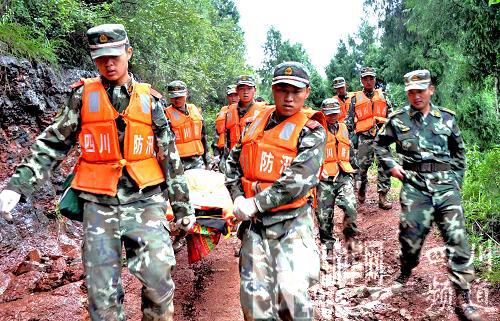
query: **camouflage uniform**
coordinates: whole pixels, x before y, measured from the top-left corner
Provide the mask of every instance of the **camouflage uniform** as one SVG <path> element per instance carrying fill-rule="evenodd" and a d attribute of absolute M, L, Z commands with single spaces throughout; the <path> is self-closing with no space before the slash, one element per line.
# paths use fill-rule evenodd
<path fill-rule="evenodd" d="M 306 290 L 319 280 L 319 253 L 314 240 L 312 210 L 310 202 L 299 208 L 269 213 L 270 209 L 286 204 L 306 195 L 318 182 L 317 174 L 323 161 L 326 136 L 324 128 L 318 124 L 313 129 L 305 125 L 299 136 L 296 157 L 278 180 L 268 188 L 255 195 L 255 202 L 260 213 L 255 220 L 243 222 L 240 231 L 242 235 L 242 245 L 240 255 L 240 300 L 245 320 L 313 320 L 313 306 Z M 237 143 L 230 152 L 226 164 L 226 184 L 233 199 L 244 194 L 240 179 L 243 175 L 240 163 L 241 144 Z M 280 123 L 272 115 L 264 130 L 269 130 Z"/>
<path fill-rule="evenodd" d="M 396 142 L 396 149 L 402 158 L 405 174 L 400 196 L 401 208 L 400 232 L 399 239 L 401 246 L 400 258 L 402 271 L 409 271 L 418 265 L 420 252 L 425 238 L 431 227 L 432 223 L 436 222 L 444 239 L 448 258 L 450 280 L 462 289 L 469 289 L 474 275 L 466 233 L 460 192 L 465 170 L 465 156 L 464 143 L 452 111 L 431 104 L 430 113 L 425 118 L 420 111 L 408 106 L 390 115 L 389 120 L 382 128 L 375 140 L 376 151 L 386 169 L 390 169 L 398 165 L 386 148 L 392 143 Z"/>
<path fill-rule="evenodd" d="M 319 223 L 319 229 L 321 242 L 325 244 L 328 249 L 333 249 L 333 245 L 335 241 L 333 233 L 334 221 L 333 223 L 334 213 L 334 207 L 336 203 L 344 212 L 343 229 L 343 233 L 346 239 L 357 234 L 358 230 L 356 223 L 357 214 L 356 203 L 356 199 L 354 191 L 354 183 L 353 174 L 343 172 L 341 168 L 337 177 L 331 176 L 325 178 L 321 178 L 317 188 L 317 192 L 318 202 L 316 212 Z M 338 131 L 338 122 L 336 125 L 328 124 L 329 131 L 334 134 Z M 351 165 L 355 163 L 354 155 L 350 152 L 350 159 Z M 352 149 L 352 143 L 350 142 L 351 151 Z"/>
<path fill-rule="evenodd" d="M 123 305 L 124 294 L 121 282 L 121 263 L 122 241 L 125 245 L 129 270 L 143 283 L 142 296 L 143 320 L 172 320 L 174 285 L 170 274 L 175 265 L 175 261 L 165 217 L 166 205 L 160 186 L 151 186 L 140 190 L 125 169 L 119 180 L 117 195 L 114 197 L 83 192 L 78 196 L 85 200 L 83 218 L 83 257 L 89 301 L 89 310 L 92 320 L 125 320 Z M 43 131 L 31 148 L 31 154 L 16 170 L 7 187 L 24 195 L 32 195 L 35 186 L 47 180 L 54 165 L 63 159 L 69 151 L 77 142 L 77 136 L 80 130 L 80 112 L 82 105 L 83 85 L 73 91 L 66 106 L 62 110 L 53 123 Z M 152 110 L 153 130 L 157 140 L 159 161 L 166 178 L 166 189 L 177 219 L 194 213 L 189 201 L 187 185 L 183 173 L 182 165 L 175 146 L 175 139 L 158 99 L 153 98 Z M 128 106 L 131 92 L 135 82 L 130 74 L 130 82 L 122 86 L 114 86 L 104 78 L 101 79 L 111 103 L 119 113 Z M 123 148 L 125 123 L 120 117 L 116 120 L 121 150 Z"/>
<path fill-rule="evenodd" d="M 367 177 L 368 170 L 375 159 L 377 163 L 377 190 L 379 194 L 386 194 L 389 192 L 391 184 L 389 175 L 383 169 L 378 158 L 375 155 L 375 149 L 373 143 L 375 138 L 371 131 L 356 133 L 354 132 L 355 125 L 354 120 L 356 100 L 355 94 L 351 99 L 348 115 L 346 117 L 345 122 L 351 134 L 351 140 L 354 143 L 357 162 L 356 162 L 359 167 L 358 172 L 356 176 L 356 180 L 361 182 L 361 185 L 366 186 L 368 181 L 368 175 Z M 387 101 L 387 114 L 392 113 L 392 105 L 386 96 L 384 97 Z M 374 91 L 370 92 L 363 91 L 367 98 L 371 99 L 374 95 Z"/>

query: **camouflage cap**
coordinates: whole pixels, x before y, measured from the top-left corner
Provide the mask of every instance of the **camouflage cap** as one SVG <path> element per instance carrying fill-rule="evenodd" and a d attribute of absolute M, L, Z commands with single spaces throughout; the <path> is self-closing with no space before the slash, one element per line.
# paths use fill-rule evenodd
<path fill-rule="evenodd" d="M 288 61 L 280 64 L 275 67 L 273 75 L 272 84 L 273 85 L 280 83 L 285 83 L 299 88 L 303 88 L 309 85 L 309 72 L 305 66 L 301 63 L 292 61 Z"/>
<path fill-rule="evenodd" d="M 236 85 L 232 84 L 234 85 L 228 85 L 226 88 L 226 95 L 236 94 L 237 93 L 236 89 Z"/>
<path fill-rule="evenodd" d="M 174 80 L 168 84 L 167 88 L 169 95 L 170 98 L 182 97 L 187 96 L 187 88 L 186 84 L 182 81 L 178 80 Z"/>
<path fill-rule="evenodd" d="M 236 84 L 237 87 L 243 85 L 252 86 L 250 87 L 255 87 L 256 85 L 255 81 L 253 77 L 249 75 L 242 75 L 238 76 Z"/>
<path fill-rule="evenodd" d="M 326 115 L 335 114 L 339 114 L 340 112 L 340 104 L 337 98 L 328 98 L 324 100 L 323 101 L 321 105 L 321 111 Z"/>
<path fill-rule="evenodd" d="M 89 44 L 90 52 L 92 59 L 95 59 L 102 56 L 121 56 L 125 51 L 125 47 L 129 42 L 125 28 L 122 24 L 102 24 L 88 29 L 87 36 Z"/>
<path fill-rule="evenodd" d="M 376 77 L 376 72 L 375 68 L 371 67 L 363 67 L 361 70 L 361 78 L 365 77 L 366 76 L 371 76 Z"/>
<path fill-rule="evenodd" d="M 345 86 L 346 85 L 346 81 L 345 81 L 344 77 L 336 77 L 333 81 L 333 88 L 340 88 Z"/>
<path fill-rule="evenodd" d="M 405 91 L 408 91 L 414 89 L 424 90 L 428 88 L 431 82 L 431 78 L 430 73 L 428 70 L 414 70 L 404 75 L 405 87 Z"/>

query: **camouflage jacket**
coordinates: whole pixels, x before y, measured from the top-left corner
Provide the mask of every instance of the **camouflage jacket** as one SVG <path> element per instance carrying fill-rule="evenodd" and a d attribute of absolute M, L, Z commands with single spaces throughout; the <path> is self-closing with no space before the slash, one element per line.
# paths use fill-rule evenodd
<path fill-rule="evenodd" d="M 7 188 L 28 196 L 32 194 L 35 187 L 48 179 L 54 165 L 61 161 L 78 141 L 78 134 L 81 128 L 80 119 L 80 112 L 82 104 L 83 85 L 74 89 L 67 103 L 56 117 L 53 123 L 46 128 L 38 137 L 31 148 L 31 153 L 17 168 L 9 182 Z M 162 104 L 159 99 L 153 97 L 152 115 L 153 127 L 157 142 L 158 150 L 158 158 L 166 178 L 167 193 L 177 219 L 195 212 L 189 202 L 188 188 L 183 173 L 183 168 L 175 144 L 175 139 L 164 113 Z M 114 205 L 130 203 L 161 192 L 160 186 L 152 186 L 140 190 L 124 168 L 123 174 L 119 179 L 117 196 L 113 197 L 104 195 L 81 192 L 79 197 L 94 202 Z M 135 81 L 132 76 L 129 82 L 122 86 L 113 86 L 105 78 L 101 79 L 112 104 L 118 112 L 123 112 L 129 104 L 130 97 Z M 123 151 L 125 122 L 118 117 L 117 124 L 120 146 Z"/>
<path fill-rule="evenodd" d="M 310 121 L 314 126 L 304 126 L 299 136 L 297 146 L 297 155 L 294 159 L 291 164 L 283 173 L 279 179 L 274 182 L 270 187 L 256 194 L 255 201 L 258 208 L 264 225 L 268 226 L 282 221 L 296 217 L 305 209 L 302 208 L 286 210 L 270 213 L 268 210 L 291 202 L 306 195 L 310 189 L 315 187 L 319 181 L 318 175 L 320 167 L 324 160 L 324 152 L 326 141 L 326 131 L 320 124 L 314 121 Z M 241 145 L 239 141 L 230 152 L 226 164 L 226 185 L 231 194 L 233 201 L 236 197 L 244 194 L 240 178 L 244 175 L 239 161 L 241 152 Z M 268 130 L 279 124 L 280 121 L 275 120 L 275 112 L 270 118 L 264 130 Z"/>
<path fill-rule="evenodd" d="M 376 151 L 385 169 L 390 169 L 397 165 L 387 147 L 392 143 L 396 143 L 396 150 L 401 157 L 403 162 L 413 164 L 424 162 L 434 162 L 446 164 L 451 164 L 451 171 L 428 173 L 422 173 L 407 171 L 406 179 L 411 183 L 426 190 L 434 190 L 439 183 L 451 179 L 456 180 L 460 186 L 462 185 L 466 164 L 464 144 L 453 112 L 447 109 L 432 105 L 429 114 L 424 118 L 422 113 L 409 106 L 406 106 L 390 115 L 388 121 L 382 128 L 375 139 Z"/>
<path fill-rule="evenodd" d="M 349 108 L 346 117 L 344 121 L 350 133 L 352 133 L 351 138 L 355 131 L 354 132 L 355 124 L 355 114 L 356 96 L 356 92 L 353 92 L 352 95 Z M 393 110 L 392 104 L 388 96 L 383 91 L 383 96 L 387 103 L 387 115 L 391 114 Z M 370 99 L 373 97 L 375 89 L 369 93 L 363 90 L 364 94 Z M 372 136 L 370 131 L 360 133 L 356 133 L 359 135 L 363 135 Z"/>
<path fill-rule="evenodd" d="M 205 169 L 209 164 L 208 155 L 208 145 L 206 137 L 206 129 L 205 122 L 206 121 L 202 120 L 202 125 L 201 140 L 204 150 L 203 155 L 198 155 L 186 157 L 181 158 L 182 163 L 184 170 L 194 169 L 197 168 L 201 168 Z M 184 106 L 184 109 L 180 109 L 186 116 L 190 116 L 187 110 Z"/>

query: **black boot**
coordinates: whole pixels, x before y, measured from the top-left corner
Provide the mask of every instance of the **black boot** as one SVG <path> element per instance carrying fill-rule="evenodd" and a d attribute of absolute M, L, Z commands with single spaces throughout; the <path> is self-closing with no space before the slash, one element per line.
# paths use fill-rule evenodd
<path fill-rule="evenodd" d="M 396 277 L 395 282 L 400 283 L 402 285 L 406 284 L 409 279 L 411 275 L 411 271 L 408 271 L 404 270 L 406 271 L 401 271 L 397 278 Z"/>
<path fill-rule="evenodd" d="M 455 306 L 455 310 L 457 314 L 462 320 L 473 321 L 482 321 L 481 316 L 479 312 L 472 306 L 470 298 L 470 290 L 463 289 L 456 287 L 455 290 L 456 297 Z"/>
<path fill-rule="evenodd" d="M 363 204 L 365 202 L 366 198 L 366 182 L 360 182 L 358 192 L 358 200 L 360 204 Z"/>

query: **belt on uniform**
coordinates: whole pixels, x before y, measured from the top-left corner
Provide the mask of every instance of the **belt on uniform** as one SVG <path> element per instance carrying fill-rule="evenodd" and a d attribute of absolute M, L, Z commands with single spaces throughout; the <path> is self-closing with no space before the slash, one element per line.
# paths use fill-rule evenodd
<path fill-rule="evenodd" d="M 441 171 L 446 171 L 451 170 L 451 166 L 450 164 L 431 162 L 409 163 L 404 162 L 406 163 L 403 163 L 403 169 L 406 170 L 420 172 L 427 173 Z"/>

